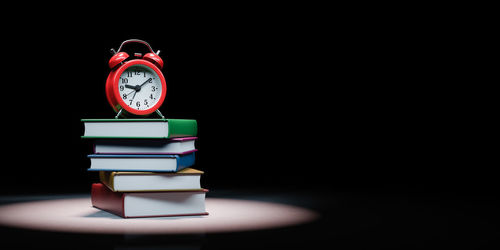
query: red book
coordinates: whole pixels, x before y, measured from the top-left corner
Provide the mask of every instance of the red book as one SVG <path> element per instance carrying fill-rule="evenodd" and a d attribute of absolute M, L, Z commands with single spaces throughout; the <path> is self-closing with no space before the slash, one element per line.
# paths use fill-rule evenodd
<path fill-rule="evenodd" d="M 125 218 L 138 217 L 152 217 L 177 216 L 209 215 L 205 210 L 205 194 L 208 190 L 204 189 L 200 191 L 174 191 L 152 192 L 114 192 L 101 183 L 94 183 L 92 186 L 91 195 L 92 205 L 95 207 Z"/>

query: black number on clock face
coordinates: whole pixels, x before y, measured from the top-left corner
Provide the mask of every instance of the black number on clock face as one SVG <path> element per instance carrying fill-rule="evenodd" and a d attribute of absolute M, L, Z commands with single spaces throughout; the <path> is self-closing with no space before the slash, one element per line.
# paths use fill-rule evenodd
<path fill-rule="evenodd" d="M 160 79 L 154 70 L 144 65 L 133 65 L 128 68 L 121 74 L 119 82 L 119 91 L 122 98 L 129 107 L 138 110 L 145 110 L 150 108 L 156 104 L 159 99 L 160 101 L 162 87 Z"/>

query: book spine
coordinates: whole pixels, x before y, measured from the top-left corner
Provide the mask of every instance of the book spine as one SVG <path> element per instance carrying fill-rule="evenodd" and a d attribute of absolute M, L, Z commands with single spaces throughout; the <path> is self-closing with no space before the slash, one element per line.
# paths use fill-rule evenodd
<path fill-rule="evenodd" d="M 114 192 L 116 191 L 114 188 L 114 177 L 116 172 L 106 171 L 99 171 L 99 177 L 101 182 Z"/>
<path fill-rule="evenodd" d="M 185 155 L 176 155 L 176 161 L 177 165 L 176 172 L 177 172 L 185 168 L 193 166 L 195 162 L 195 152 L 192 152 L 192 153 Z"/>
<path fill-rule="evenodd" d="M 124 217 L 124 194 L 117 192 L 113 192 L 104 185 L 100 183 L 93 183 L 91 191 L 91 198 L 92 206 L 104 210 L 122 217 Z"/>
<path fill-rule="evenodd" d="M 197 121 L 195 120 L 179 119 L 168 119 L 168 138 L 183 137 L 189 137 L 196 136 L 197 134 Z"/>

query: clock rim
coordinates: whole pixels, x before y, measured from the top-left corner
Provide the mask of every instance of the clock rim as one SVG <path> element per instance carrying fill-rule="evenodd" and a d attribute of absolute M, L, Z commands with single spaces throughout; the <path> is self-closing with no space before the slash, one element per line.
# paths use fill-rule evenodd
<path fill-rule="evenodd" d="M 112 91 L 115 99 L 120 107 L 115 111 L 118 112 L 120 108 L 124 109 L 126 111 L 131 114 L 138 115 L 142 115 L 142 116 L 151 114 L 157 110 L 162 105 L 166 95 L 167 89 L 166 82 L 161 70 L 152 63 L 142 59 L 134 59 L 126 62 L 122 65 L 113 73 L 112 80 Z M 150 108 L 143 110 L 137 110 L 129 107 L 123 100 L 120 96 L 119 89 L 119 79 L 121 75 L 126 69 L 130 67 L 138 64 L 147 66 L 154 70 L 160 79 L 162 89 L 160 98 L 156 104 Z M 116 106 L 112 104 L 113 108 Z"/>

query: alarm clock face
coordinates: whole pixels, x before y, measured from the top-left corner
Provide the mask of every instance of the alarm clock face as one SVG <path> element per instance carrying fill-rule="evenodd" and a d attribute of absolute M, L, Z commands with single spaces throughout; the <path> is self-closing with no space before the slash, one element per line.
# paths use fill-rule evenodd
<path fill-rule="evenodd" d="M 147 110 L 157 104 L 160 99 L 162 91 L 162 86 L 161 79 L 154 70 L 147 66 L 139 64 L 136 64 L 125 69 L 119 78 L 118 87 L 120 97 L 126 105 L 135 110 Z"/>

